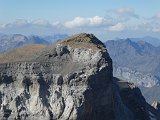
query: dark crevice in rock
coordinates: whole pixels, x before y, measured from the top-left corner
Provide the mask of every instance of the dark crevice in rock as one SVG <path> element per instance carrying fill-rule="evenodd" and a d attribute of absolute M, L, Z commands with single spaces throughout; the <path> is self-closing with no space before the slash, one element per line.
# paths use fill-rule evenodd
<path fill-rule="evenodd" d="M 49 114 L 50 118 L 50 120 L 55 120 L 53 118 L 53 114 L 51 110 L 48 109 Z"/>
<path fill-rule="evenodd" d="M 59 76 L 57 80 L 57 85 L 61 85 L 60 86 L 63 84 L 63 77 L 61 76 Z"/>
<path fill-rule="evenodd" d="M 37 80 L 39 84 L 40 88 L 39 86 L 39 95 L 44 106 L 46 106 L 48 109 L 50 106 L 48 102 L 48 99 L 50 95 L 50 94 L 49 90 L 48 90 L 50 86 L 49 85 L 45 80 L 44 81 L 43 74 L 41 73 L 37 76 L 39 76 L 39 79 Z"/>
<path fill-rule="evenodd" d="M 74 107 L 73 105 L 69 115 L 68 120 L 72 119 L 70 118 L 73 113 Z"/>
<path fill-rule="evenodd" d="M 25 88 L 25 91 L 26 89 L 28 93 L 29 92 L 29 88 L 33 83 L 30 79 L 25 76 L 22 82 L 22 83 Z"/>
<path fill-rule="evenodd" d="M 2 105 L 2 99 L 3 95 L 0 90 L 0 110 L 2 106 L 1 103 Z"/>
<path fill-rule="evenodd" d="M 58 50 L 57 48 L 57 53 L 60 57 L 61 56 L 65 54 L 69 54 L 70 52 L 67 47 L 66 45 L 65 47 L 60 47 Z"/>
<path fill-rule="evenodd" d="M 12 76 L 2 75 L 4 76 L 0 77 L 0 84 L 7 84 L 5 85 L 10 84 L 15 81 L 13 80 Z"/>
<path fill-rule="evenodd" d="M 17 109 L 19 105 L 20 107 L 22 100 L 20 96 L 17 96 L 15 100 L 16 100 L 16 107 Z"/>
<path fill-rule="evenodd" d="M 58 119 L 60 119 L 60 118 L 64 112 L 65 107 L 66 107 L 64 98 L 62 96 L 61 100 L 62 98 L 62 103 L 63 109 L 62 107 L 62 112 L 59 114 Z"/>
<path fill-rule="evenodd" d="M 11 115 L 12 111 L 13 110 L 8 109 L 7 106 L 3 106 L 3 112 L 4 110 L 3 117 L 5 119 L 6 119 Z"/>

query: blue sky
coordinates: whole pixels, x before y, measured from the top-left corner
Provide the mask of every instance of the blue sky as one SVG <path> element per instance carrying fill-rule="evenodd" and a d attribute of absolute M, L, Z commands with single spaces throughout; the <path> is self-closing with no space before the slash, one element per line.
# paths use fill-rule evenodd
<path fill-rule="evenodd" d="M 10 34 L 16 33 L 27 34 L 34 34 L 43 35 L 61 33 L 72 34 L 82 32 L 91 32 L 103 39 L 110 39 L 118 37 L 122 38 L 129 37 L 141 37 L 150 35 L 151 36 L 160 37 L 159 32 L 160 34 L 160 0 L 0 0 L 0 32 Z"/>

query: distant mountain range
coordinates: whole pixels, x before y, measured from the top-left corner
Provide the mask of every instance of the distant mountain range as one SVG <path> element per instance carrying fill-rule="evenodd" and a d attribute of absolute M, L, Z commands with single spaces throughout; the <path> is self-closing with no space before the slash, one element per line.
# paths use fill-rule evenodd
<path fill-rule="evenodd" d="M 137 37 L 133 38 L 129 38 L 131 41 L 136 42 L 140 42 L 141 41 L 149 43 L 154 46 L 156 47 L 160 46 L 160 39 L 155 37 L 147 36 L 143 37 L 141 37 L 137 38 L 139 37 L 135 38 Z M 115 38 L 117 39 L 113 39 L 117 41 L 118 40 L 123 40 L 125 39 Z"/>
<path fill-rule="evenodd" d="M 142 38 L 131 38 L 132 41 L 136 42 L 140 41 L 144 41 L 149 43 L 156 47 L 159 46 L 160 46 L 160 39 L 154 37 L 148 36 L 146 36 Z"/>
<path fill-rule="evenodd" d="M 116 41 L 112 40 L 108 41 L 105 43 L 112 59 L 114 64 L 114 75 L 117 77 L 128 80 L 130 79 L 130 82 L 133 82 L 137 84 L 137 85 L 141 85 L 147 87 L 151 87 L 155 85 L 159 85 L 160 77 L 160 54 L 159 47 L 156 47 L 147 42 L 141 41 L 139 41 L 135 42 L 130 39 L 127 39 L 123 40 L 118 40 Z"/>
<path fill-rule="evenodd" d="M 142 88 L 142 94 L 143 92 L 146 98 L 149 102 L 154 102 L 151 100 L 160 100 L 159 93 L 160 87 L 160 46 L 155 46 L 145 41 L 140 40 L 140 41 L 133 39 L 127 38 L 129 39 L 119 40 L 110 40 L 105 43 L 105 44 L 110 55 L 113 61 L 113 70 L 114 76 L 127 81 L 134 83 Z M 151 95 L 154 93 L 154 96 Z M 146 92 L 149 91 L 151 92 Z"/>
<path fill-rule="evenodd" d="M 49 42 L 50 43 L 56 42 L 58 40 L 63 39 L 69 37 L 67 34 L 56 34 L 52 35 L 42 36 L 39 37 Z"/>
<path fill-rule="evenodd" d="M 62 39 L 66 37 L 68 36 L 64 34 L 58 34 L 47 36 L 39 36 L 33 35 L 29 36 L 25 36 L 21 34 L 6 35 L 1 33 L 0 34 L 0 53 L 11 50 L 15 48 L 17 48 L 25 45 L 38 44 L 50 44 L 60 39 Z"/>

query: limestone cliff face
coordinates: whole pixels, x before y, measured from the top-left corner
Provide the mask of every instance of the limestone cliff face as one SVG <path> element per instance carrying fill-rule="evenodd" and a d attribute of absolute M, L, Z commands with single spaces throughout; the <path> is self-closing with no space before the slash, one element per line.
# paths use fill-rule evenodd
<path fill-rule="evenodd" d="M 123 99 L 119 89 L 116 85 L 113 79 L 112 72 L 112 62 L 107 51 L 102 42 L 98 40 L 95 36 L 91 34 L 86 34 L 85 33 L 76 35 L 64 40 L 60 41 L 53 45 L 41 50 L 33 55 L 32 56 L 26 57 L 25 61 L 17 58 L 14 62 L 10 61 L 6 63 L 1 63 L 0 66 L 0 119 L 35 120 L 95 120 L 140 120 L 144 120 L 138 116 L 129 108 L 132 106 L 127 106 L 125 101 Z M 149 119 L 149 115 L 147 110 L 139 111 L 144 114 L 143 118 Z M 142 107 L 143 106 L 138 106 L 135 109 Z"/>

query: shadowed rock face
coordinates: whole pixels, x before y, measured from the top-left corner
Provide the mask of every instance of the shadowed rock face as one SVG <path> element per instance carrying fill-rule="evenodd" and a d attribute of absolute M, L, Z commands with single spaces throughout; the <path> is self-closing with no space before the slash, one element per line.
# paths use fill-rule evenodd
<path fill-rule="evenodd" d="M 57 119 L 62 120 L 127 120 L 142 120 L 146 118 L 149 119 L 149 115 L 147 110 L 145 109 L 141 111 L 137 114 L 144 114 L 143 119 L 142 116 L 136 116 L 135 109 L 140 109 L 140 107 L 145 107 L 146 103 L 142 96 L 134 99 L 136 100 L 142 97 L 142 99 L 144 106 L 140 106 L 138 101 L 136 104 L 139 104 L 133 110 L 131 109 L 133 104 L 127 104 L 128 102 L 124 100 L 125 96 L 121 94 L 120 90 L 117 86 L 113 79 L 112 72 L 112 62 L 107 51 L 102 42 L 97 39 L 94 35 L 90 34 L 82 33 L 60 41 L 51 46 L 47 46 L 46 48 L 34 53 L 30 56 L 26 57 L 25 61 L 17 58 L 14 62 L 0 63 L 0 119 L 13 119 L 44 120 L 53 120 Z"/>

